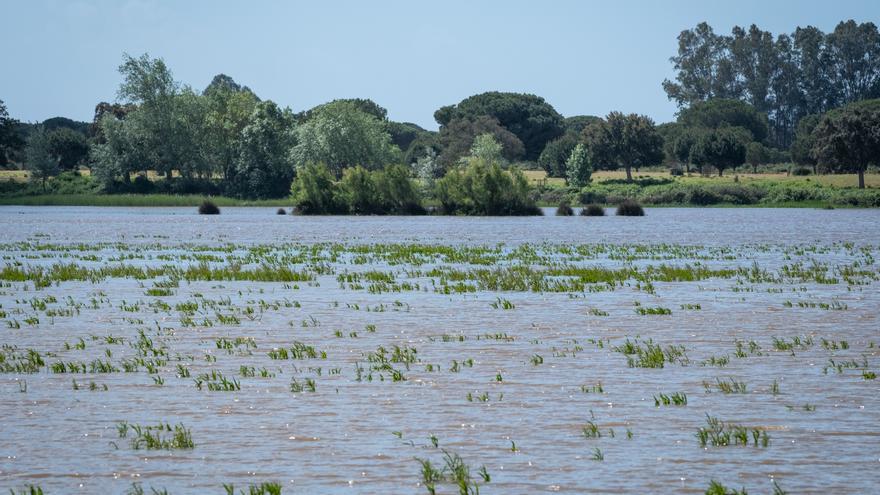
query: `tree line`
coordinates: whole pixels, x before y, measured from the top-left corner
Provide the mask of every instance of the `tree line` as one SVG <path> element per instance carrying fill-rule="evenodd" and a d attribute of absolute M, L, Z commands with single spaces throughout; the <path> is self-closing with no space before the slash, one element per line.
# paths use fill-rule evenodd
<path fill-rule="evenodd" d="M 756 27 L 733 29 L 731 36 L 717 36 L 705 22 L 679 35 L 679 53 L 671 59 L 677 71 L 675 81 L 663 81 L 664 90 L 681 107 L 674 121 L 658 125 L 645 115 L 612 112 L 605 116 L 562 116 L 545 99 L 531 94 L 486 92 L 438 109 L 434 114 L 440 131 L 432 132 L 411 123 L 389 121 L 386 109 L 367 99 L 335 100 L 298 113 L 257 96 L 254 91 L 221 73 L 201 92 L 178 81 L 161 58 L 125 56 L 119 70 L 122 80 L 115 103 L 99 102 L 91 124 L 56 117 L 37 125 L 22 124 L 11 118 L 0 100 L 0 167 L 23 163 L 40 184 L 63 171 L 88 166 L 93 180 L 106 192 L 160 192 L 218 194 L 255 199 L 294 196 L 304 211 L 327 213 L 418 212 L 427 198 L 448 213 L 525 212 L 534 207 L 519 166 L 538 166 L 576 188 L 588 187 L 593 171 L 624 169 L 629 180 L 634 170 L 666 163 L 673 173 L 719 173 L 748 164 L 756 172 L 758 165 L 793 161 L 819 172 L 856 172 L 862 187 L 864 171 L 880 158 L 880 105 L 873 99 L 880 90 L 880 42 L 875 25 L 846 21 L 828 35 L 810 26 L 776 38 Z"/>

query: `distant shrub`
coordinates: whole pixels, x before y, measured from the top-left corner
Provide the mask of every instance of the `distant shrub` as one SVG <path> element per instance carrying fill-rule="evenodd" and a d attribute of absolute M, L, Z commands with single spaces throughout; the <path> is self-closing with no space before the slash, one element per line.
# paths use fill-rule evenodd
<path fill-rule="evenodd" d="M 287 213 L 285 209 L 283 208 L 278 208 L 278 209 L 276 212 L 277 215 L 286 215 Z"/>
<path fill-rule="evenodd" d="M 436 183 L 435 194 L 441 205 L 442 213 L 450 214 L 508 216 L 543 215 L 542 211 L 530 196 L 528 183 L 521 171 L 517 168 L 506 172 L 496 161 L 471 157 L 463 168 L 457 168 L 450 171 Z"/>
<path fill-rule="evenodd" d="M 567 203 L 561 203 L 558 207 L 556 211 L 556 216 L 571 216 L 575 214 L 571 206 Z"/>
<path fill-rule="evenodd" d="M 603 207 L 599 205 L 595 204 L 589 204 L 581 210 L 581 216 L 589 216 L 596 217 L 605 215 L 605 211 Z"/>
<path fill-rule="evenodd" d="M 810 168 L 806 167 L 796 167 L 791 170 L 791 175 L 796 176 L 808 176 L 812 174 L 812 170 Z"/>
<path fill-rule="evenodd" d="M 641 205 L 633 201 L 627 200 L 620 203 L 617 208 L 616 215 L 621 216 L 644 216 L 644 211 Z"/>
<path fill-rule="evenodd" d="M 681 167 L 676 165 L 676 166 L 671 167 L 670 171 L 670 175 L 673 176 L 677 177 L 682 176 L 684 175 L 684 171 Z"/>
<path fill-rule="evenodd" d="M 220 210 L 218 206 L 210 200 L 206 199 L 198 206 L 198 213 L 202 215 L 215 215 L 220 214 Z"/>

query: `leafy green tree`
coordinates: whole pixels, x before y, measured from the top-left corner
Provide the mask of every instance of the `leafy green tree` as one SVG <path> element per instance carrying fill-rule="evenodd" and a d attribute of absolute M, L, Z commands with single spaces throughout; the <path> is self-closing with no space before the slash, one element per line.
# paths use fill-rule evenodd
<path fill-rule="evenodd" d="M 680 107 L 686 107 L 697 102 L 715 98 L 737 98 L 742 95 L 736 84 L 736 73 L 730 55 L 730 43 L 728 38 L 716 34 L 709 24 L 703 21 L 693 29 L 682 31 L 678 37 L 678 54 L 670 59 L 676 71 L 675 81 L 663 80 L 663 88 L 671 100 L 675 100 Z"/>
<path fill-rule="evenodd" d="M 342 169 L 359 165 L 372 170 L 400 160 L 400 150 L 393 145 L 383 122 L 371 114 L 364 112 L 351 102 L 345 101 L 337 101 L 319 107 L 309 119 L 297 127 L 297 143 L 293 151 L 293 157 L 297 168 L 311 162 L 327 164 L 336 177 L 342 174 Z"/>
<path fill-rule="evenodd" d="M 835 87 L 840 103 L 846 104 L 869 98 L 880 96 L 880 34 L 875 23 L 869 22 L 858 24 L 853 19 L 837 24 L 833 32 L 828 34 L 826 38 L 827 52 L 831 62 L 830 73 L 836 75 Z"/>
<path fill-rule="evenodd" d="M 582 115 L 578 116 L 573 116 L 564 118 L 563 123 L 564 132 L 579 135 L 587 125 L 600 121 L 601 117 L 589 115 Z"/>
<path fill-rule="evenodd" d="M 812 167 L 814 172 L 817 172 L 817 162 L 812 152 L 814 144 L 814 139 L 812 133 L 823 116 L 815 114 L 806 116 L 799 121 L 797 131 L 793 142 L 790 148 L 791 158 L 795 164 Z"/>
<path fill-rule="evenodd" d="M 74 169 L 87 158 L 89 151 L 89 146 L 84 134 L 73 130 L 67 127 L 59 127 L 46 133 L 49 144 L 50 153 L 57 158 L 58 164 L 62 169 L 70 170 Z"/>
<path fill-rule="evenodd" d="M 873 100 L 879 104 L 875 106 L 854 104 L 828 113 L 821 120 L 812 133 L 814 138 L 813 155 L 820 167 L 833 172 L 858 173 L 858 188 L 865 188 L 864 175 L 867 166 L 880 164 L 880 100 Z"/>
<path fill-rule="evenodd" d="M 765 146 L 760 143 L 752 141 L 746 145 L 745 162 L 752 166 L 753 173 L 757 173 L 757 169 L 759 165 L 770 163 L 771 155 L 770 150 Z"/>
<path fill-rule="evenodd" d="M 268 100 L 257 103 L 249 122 L 241 132 L 241 150 L 235 173 L 234 190 L 240 196 L 251 198 L 264 198 L 281 197 L 289 190 L 291 182 L 295 174 L 294 162 L 291 155 L 296 142 L 294 116 L 289 109 L 281 109 L 273 102 Z"/>
<path fill-rule="evenodd" d="M 11 154 L 21 149 L 24 143 L 17 131 L 18 124 L 18 120 L 9 117 L 7 108 L 3 100 L 0 100 L 0 166 L 5 166 L 8 162 Z"/>
<path fill-rule="evenodd" d="M 345 213 L 347 209 L 338 186 L 334 182 L 333 176 L 326 165 L 318 163 L 308 163 L 299 167 L 296 177 L 291 186 L 291 198 L 296 209 L 303 214 L 334 214 Z"/>
<path fill-rule="evenodd" d="M 341 105 L 352 107 L 360 111 L 370 115 L 378 120 L 383 122 L 387 121 L 387 110 L 370 99 L 353 98 L 347 99 L 336 99 L 312 108 L 297 115 L 297 119 L 301 123 L 309 120 L 323 111 L 328 107 L 337 107 Z"/>
<path fill-rule="evenodd" d="M 502 156 L 509 161 L 514 161 L 524 156 L 524 145 L 515 134 L 501 126 L 495 118 L 483 115 L 472 118 L 454 118 L 441 128 L 438 137 L 442 151 L 437 160 L 444 168 L 448 169 L 455 165 L 463 157 L 468 156 L 477 136 L 491 134 L 502 147 Z"/>
<path fill-rule="evenodd" d="M 592 166 L 587 148 L 581 142 L 574 147 L 566 163 L 568 183 L 573 186 L 580 188 L 586 186 L 590 182 L 592 170 Z"/>
<path fill-rule="evenodd" d="M 503 160 L 502 153 L 502 145 L 495 139 L 493 135 L 489 133 L 485 133 L 477 136 L 474 140 L 470 150 L 470 156 L 488 161 L 493 161 L 500 162 Z"/>
<path fill-rule="evenodd" d="M 715 129 L 726 126 L 735 127 L 742 127 L 750 132 L 753 140 L 761 142 L 768 137 L 768 123 L 766 115 L 760 112 L 752 106 L 743 101 L 728 99 L 712 99 L 695 103 L 690 107 L 681 111 L 677 121 L 687 127 L 699 127 L 711 129 Z"/>
<path fill-rule="evenodd" d="M 583 140 L 591 155 L 593 164 L 598 168 L 617 169 L 622 167 L 626 170 L 627 180 L 632 181 L 631 169 L 658 164 L 663 160 L 663 141 L 650 118 L 642 115 L 611 112 L 604 120 L 587 126 L 583 133 Z"/>
<path fill-rule="evenodd" d="M 566 177 L 567 174 L 566 163 L 572 151 L 579 141 L 579 135 L 572 131 L 568 131 L 560 137 L 547 143 L 544 149 L 538 159 L 538 163 L 547 173 L 551 177 Z"/>
<path fill-rule="evenodd" d="M 540 214 L 540 210 L 530 198 L 527 180 L 519 169 L 508 171 L 503 170 L 498 162 L 490 162 L 481 158 L 471 157 L 465 166 L 456 168 L 450 171 L 441 179 L 437 181 L 435 194 L 446 214 L 484 215 L 531 215 Z"/>
<path fill-rule="evenodd" d="M 430 132 L 413 123 L 405 122 L 400 122 L 386 121 L 386 127 L 393 144 L 403 151 L 408 150 L 410 146 L 420 136 L 432 134 Z"/>
<path fill-rule="evenodd" d="M 715 167 L 718 171 L 719 176 L 723 175 L 723 170 L 734 168 L 744 163 L 746 156 L 746 146 L 751 140 L 748 132 L 741 128 L 729 127 L 722 127 L 717 129 L 708 130 L 700 135 L 693 147 L 691 155 L 693 162 L 701 166 L 709 165 Z"/>
<path fill-rule="evenodd" d="M 141 170 L 145 172 L 150 165 L 156 162 L 156 158 L 152 156 L 155 150 L 149 146 L 148 130 L 142 121 L 144 114 L 133 112 L 126 115 L 124 120 L 118 118 L 112 113 L 104 114 L 98 125 L 102 139 L 93 145 L 90 153 L 91 175 L 101 183 L 105 190 L 110 190 L 118 179 L 126 184 L 130 183 L 131 174 Z"/>
<path fill-rule="evenodd" d="M 347 204 L 349 212 L 356 215 L 373 214 L 380 214 L 379 196 L 374 179 L 370 171 L 359 165 L 344 170 L 339 186 L 342 200 Z"/>
<path fill-rule="evenodd" d="M 441 125 L 441 130 L 455 119 L 463 118 L 472 120 L 487 115 L 495 118 L 500 125 L 517 136 L 524 146 L 526 160 L 537 160 L 547 142 L 558 137 L 564 132 L 562 116 L 542 98 L 531 94 L 496 92 L 489 92 L 469 97 L 455 105 L 443 107 L 434 113 L 435 120 Z"/>
<path fill-rule="evenodd" d="M 203 128 L 203 132 L 206 160 L 227 182 L 234 178 L 241 152 L 243 131 L 250 123 L 259 100 L 246 86 L 242 88 L 230 78 L 224 79 L 219 74 L 204 92 L 207 108 Z"/>
<path fill-rule="evenodd" d="M 30 173 L 30 180 L 40 182 L 44 191 L 46 190 L 46 181 L 51 177 L 57 175 L 60 171 L 58 164 L 58 159 L 52 154 L 51 145 L 48 134 L 41 126 L 31 133 L 27 142 L 25 153 L 25 164 Z"/>
<path fill-rule="evenodd" d="M 411 177 L 411 172 L 409 168 L 400 164 L 390 164 L 380 171 L 372 172 L 376 190 L 378 194 L 381 213 L 406 214 L 422 214 L 426 212 L 421 204 L 421 197 L 415 183 Z"/>

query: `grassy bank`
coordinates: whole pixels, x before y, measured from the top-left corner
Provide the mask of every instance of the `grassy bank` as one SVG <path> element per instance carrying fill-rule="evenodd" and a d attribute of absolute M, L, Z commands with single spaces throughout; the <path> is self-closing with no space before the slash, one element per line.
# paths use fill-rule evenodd
<path fill-rule="evenodd" d="M 126 206 L 135 207 L 197 207 L 205 197 L 200 195 L 135 194 L 46 194 L 29 196 L 0 196 L 0 205 L 53 206 L 93 206 L 122 207 Z M 258 200 L 243 200 L 226 197 L 210 197 L 214 203 L 221 207 L 242 206 L 280 207 L 288 207 L 291 203 L 289 199 Z"/>

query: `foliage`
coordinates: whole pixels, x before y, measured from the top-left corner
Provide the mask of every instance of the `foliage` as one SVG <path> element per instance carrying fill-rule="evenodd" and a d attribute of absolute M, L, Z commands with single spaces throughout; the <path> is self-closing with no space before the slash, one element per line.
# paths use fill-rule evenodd
<path fill-rule="evenodd" d="M 540 211 L 529 197 L 529 190 L 527 182 L 521 171 L 517 169 L 508 172 L 503 170 L 498 162 L 490 162 L 480 158 L 471 157 L 464 166 L 456 168 L 448 172 L 445 177 L 437 181 L 435 194 L 441 204 L 443 212 L 447 214 L 486 215 L 531 215 L 540 214 Z"/>
<path fill-rule="evenodd" d="M 759 112 L 752 106 L 742 101 L 722 98 L 696 102 L 688 108 L 681 110 L 677 121 L 687 127 L 714 129 L 722 127 L 740 127 L 747 130 L 751 135 L 752 140 L 761 142 L 765 140 L 768 134 L 768 124 L 766 115 Z"/>
<path fill-rule="evenodd" d="M 567 174 L 569 184 L 575 187 L 582 187 L 588 184 L 590 181 L 592 170 L 592 165 L 587 148 L 582 144 L 577 144 L 572 151 L 566 163 Z"/>
<path fill-rule="evenodd" d="M 757 173 L 757 167 L 760 165 L 770 163 L 771 157 L 770 149 L 758 142 L 751 142 L 746 145 L 745 158 L 745 162 L 752 166 L 754 173 Z"/>
<path fill-rule="evenodd" d="M 205 199 L 198 207 L 198 213 L 201 215 L 216 215 L 220 214 L 220 210 L 218 206 L 211 200 Z"/>
<path fill-rule="evenodd" d="M 68 127 L 63 127 L 59 126 L 52 130 L 46 129 L 49 151 L 57 160 L 60 167 L 67 170 L 75 169 L 79 165 L 87 158 L 89 151 L 89 146 L 87 141 L 85 135 Z"/>
<path fill-rule="evenodd" d="M 877 96 L 880 92 L 880 35 L 875 24 L 871 22 L 860 24 L 850 20 L 838 24 L 832 32 L 827 34 L 812 26 L 798 28 L 792 33 L 775 36 L 752 25 L 747 29 L 736 25 L 729 36 L 717 35 L 705 21 L 692 29 L 682 31 L 678 38 L 678 54 L 671 59 L 676 72 L 675 81 L 665 80 L 662 85 L 669 98 L 684 108 L 701 101 L 719 98 L 740 100 L 750 104 L 759 112 L 769 117 L 772 143 L 778 147 L 789 147 L 800 117 L 822 113 L 848 103 Z"/>
<path fill-rule="evenodd" d="M 813 131 L 814 144 L 812 149 L 813 155 L 823 169 L 838 172 L 858 173 L 860 190 L 864 188 L 864 173 L 868 165 L 880 163 L 880 108 L 873 108 L 867 105 L 854 105 L 825 115 Z"/>
<path fill-rule="evenodd" d="M 42 128 L 38 128 L 29 137 L 25 151 L 26 157 L 25 164 L 30 173 L 31 180 L 40 182 L 44 191 L 46 188 L 46 182 L 49 177 L 57 175 L 60 171 L 57 157 L 53 155 L 49 138 L 49 134 Z"/>
<path fill-rule="evenodd" d="M 441 126 L 441 130 L 455 119 L 463 118 L 472 120 L 481 116 L 490 116 L 495 118 L 501 126 L 514 134 L 523 143 L 526 160 L 536 160 L 547 142 L 561 135 L 564 131 L 562 116 L 541 97 L 529 94 L 497 92 L 488 92 L 468 97 L 455 105 L 442 107 L 435 112 L 434 117 Z"/>
<path fill-rule="evenodd" d="M 5 104 L 2 99 L 0 102 L 0 166 L 6 165 L 12 153 L 20 149 L 25 144 L 19 136 L 16 130 L 19 122 L 16 119 L 10 118 Z"/>
<path fill-rule="evenodd" d="M 616 216 L 644 216 L 644 211 L 642 206 L 636 202 L 629 200 L 625 200 L 619 204 L 616 210 Z"/>
<path fill-rule="evenodd" d="M 502 145 L 495 139 L 493 135 L 489 133 L 485 133 L 475 137 L 470 150 L 470 156 L 487 161 L 501 162 L 503 158 L 502 155 Z"/>
<path fill-rule="evenodd" d="M 293 115 L 288 109 L 282 110 L 273 102 L 265 101 L 257 104 L 248 124 L 241 131 L 240 155 L 235 171 L 233 186 L 238 197 L 261 199 L 283 196 L 289 189 L 294 173 L 294 166 L 291 154 L 295 141 Z"/>
<path fill-rule="evenodd" d="M 345 211 L 344 202 L 340 196 L 340 192 L 328 167 L 322 163 L 308 163 L 298 168 L 296 178 L 291 186 L 291 196 L 296 212 L 303 214 L 339 214 Z"/>
<path fill-rule="evenodd" d="M 309 119 L 296 128 L 297 143 L 293 150 L 293 160 L 298 169 L 309 163 L 325 163 L 336 177 L 340 176 L 344 168 L 360 165 L 371 170 L 399 160 L 400 150 L 393 145 L 383 122 L 374 115 L 365 112 L 352 102 L 341 100 L 323 105 L 314 110 Z"/>
<path fill-rule="evenodd" d="M 584 143 L 588 147 L 594 168 L 616 169 L 621 167 L 625 168 L 628 180 L 632 179 L 631 168 L 658 164 L 663 160 L 662 140 L 651 119 L 642 115 L 611 112 L 604 120 L 587 126 L 583 132 Z"/>
<path fill-rule="evenodd" d="M 484 115 L 471 118 L 454 118 L 441 128 L 438 137 L 440 146 L 442 150 L 438 158 L 439 163 L 446 169 L 451 168 L 463 157 L 468 155 L 477 137 L 489 133 L 501 145 L 503 157 L 507 160 L 512 161 L 522 157 L 524 153 L 524 145 L 517 136 L 500 125 L 496 118 Z"/>
<path fill-rule="evenodd" d="M 548 142 L 538 159 L 538 163 L 547 173 L 549 177 L 566 177 L 567 173 L 566 163 L 570 156 L 572 151 L 579 141 L 579 134 L 572 131 L 567 132 L 558 138 Z"/>
<path fill-rule="evenodd" d="M 702 167 L 707 165 L 715 167 L 718 171 L 720 177 L 725 169 L 734 168 L 745 162 L 746 156 L 746 147 L 750 137 L 740 128 L 723 127 L 702 133 L 693 146 L 691 154 L 691 160 Z"/>
<path fill-rule="evenodd" d="M 812 154 L 812 150 L 814 143 L 812 132 L 818 124 L 822 116 L 814 114 L 803 117 L 799 122 L 797 127 L 797 131 L 790 149 L 792 160 L 799 165 L 816 166 L 816 161 Z"/>

